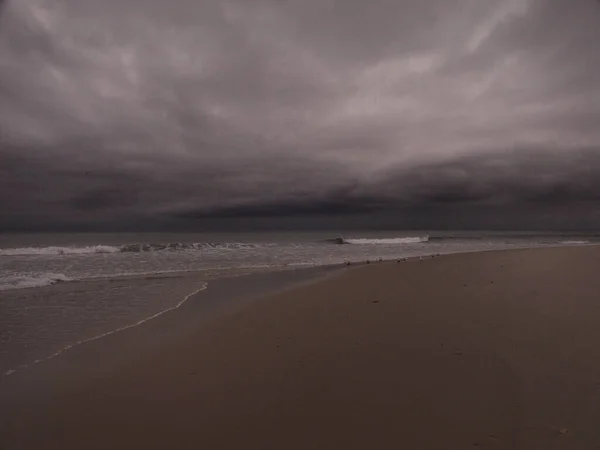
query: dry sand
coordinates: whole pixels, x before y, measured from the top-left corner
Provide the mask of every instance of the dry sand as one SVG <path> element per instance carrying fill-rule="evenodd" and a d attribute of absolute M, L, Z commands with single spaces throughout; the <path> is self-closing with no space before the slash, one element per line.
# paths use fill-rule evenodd
<path fill-rule="evenodd" d="M 155 353 L 137 358 L 99 379 L 78 384 L 70 390 L 43 401 L 28 400 L 28 404 L 4 418 L 0 449 L 27 449 L 311 449 L 600 449 L 600 247 L 541 249 L 455 255 L 405 263 L 386 263 L 348 269 L 323 281 L 269 297 L 222 318 Z"/>

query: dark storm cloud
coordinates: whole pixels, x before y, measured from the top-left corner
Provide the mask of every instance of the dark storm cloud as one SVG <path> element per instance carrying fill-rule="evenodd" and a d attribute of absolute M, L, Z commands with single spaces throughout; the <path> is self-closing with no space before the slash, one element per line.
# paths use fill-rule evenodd
<path fill-rule="evenodd" d="M 532 208 L 541 203 L 557 204 L 577 202 L 600 201 L 600 153 L 595 149 L 573 149 L 567 156 L 564 152 L 530 149 L 509 155 L 503 152 L 480 155 L 465 156 L 442 163 L 415 164 L 409 167 L 390 168 L 381 178 L 362 183 L 355 183 L 319 192 L 309 190 L 289 197 L 283 203 L 278 197 L 268 202 L 262 196 L 244 205 L 216 205 L 212 208 L 184 211 L 182 217 L 231 216 L 255 215 L 259 216 L 343 213 L 363 213 L 381 210 L 402 210 L 422 205 L 439 206 L 450 203 L 477 206 L 527 205 Z"/>
<path fill-rule="evenodd" d="M 212 1 L 172 0 L 168 6 L 157 0 L 7 1 L 0 10 L 0 200 L 3 225 L 14 227 L 62 223 L 174 220 L 219 217 L 322 215 L 434 209 L 474 207 L 507 211 L 529 205 L 575 205 L 592 213 L 599 199 L 600 105 L 600 3 L 592 0 L 496 0 L 260 1 Z"/>

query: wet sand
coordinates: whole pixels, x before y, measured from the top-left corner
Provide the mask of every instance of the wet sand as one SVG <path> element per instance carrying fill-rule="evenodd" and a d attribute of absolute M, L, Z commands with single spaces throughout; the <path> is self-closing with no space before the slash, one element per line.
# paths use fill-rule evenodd
<path fill-rule="evenodd" d="M 129 333 L 111 337 L 100 345 L 126 357 L 93 377 L 90 370 L 68 378 L 75 365 L 97 365 L 77 352 L 35 370 L 47 378 L 65 376 L 71 381 L 55 391 L 21 396 L 21 402 L 2 412 L 0 449 L 156 448 L 283 449 L 448 449 L 471 448 L 531 449 L 600 449 L 600 291 L 600 247 L 588 246 L 453 255 L 419 261 L 374 264 L 346 269 L 321 280 L 247 303 L 201 326 L 191 327 L 193 303 L 168 315 L 169 328 L 183 322 L 190 329 L 151 351 L 134 352 L 125 345 Z M 154 333 L 168 325 L 158 323 L 141 326 L 135 333 Z"/>

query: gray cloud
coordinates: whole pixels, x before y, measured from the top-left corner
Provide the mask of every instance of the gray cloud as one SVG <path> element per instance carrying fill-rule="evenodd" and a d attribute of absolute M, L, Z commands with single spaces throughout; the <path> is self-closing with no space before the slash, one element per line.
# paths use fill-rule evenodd
<path fill-rule="evenodd" d="M 437 210 L 441 218 L 450 207 L 506 212 L 531 204 L 564 212 L 567 204 L 596 221 L 600 144 L 600 51 L 600 4 L 592 0 L 416 0 L 371 2 L 242 0 L 212 1 L 173 0 L 168 7 L 159 0 L 55 1 L 5 2 L 0 21 L 0 205 L 3 211 L 0 226 L 21 228 L 44 224 L 187 221 L 202 217 L 288 216 Z"/>

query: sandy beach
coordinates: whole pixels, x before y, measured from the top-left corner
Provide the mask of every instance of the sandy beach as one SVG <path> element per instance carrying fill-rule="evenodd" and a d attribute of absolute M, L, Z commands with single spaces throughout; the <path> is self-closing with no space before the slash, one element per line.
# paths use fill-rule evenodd
<path fill-rule="evenodd" d="M 94 348 L 83 348 L 36 367 L 9 382 L 4 380 L 3 389 L 18 392 L 17 384 L 35 384 L 36 377 L 54 378 L 58 388 L 34 395 L 19 394 L 20 400 L 0 412 L 0 448 L 5 449 L 254 449 L 593 449 L 600 448 L 600 299 L 600 247 L 586 246 L 459 254 L 400 263 L 388 262 L 344 269 L 316 282 L 308 283 L 243 304 L 197 327 L 191 327 L 194 301 L 161 319 L 163 323 L 148 323 L 131 332 L 114 335 L 99 345 L 120 356 L 117 363 L 102 366 L 102 358 L 93 359 Z M 172 336 L 154 351 L 133 352 L 126 342 L 134 336 L 165 332 L 165 327 L 178 328 L 183 322 L 187 332 Z"/>

